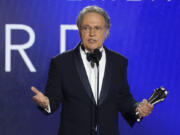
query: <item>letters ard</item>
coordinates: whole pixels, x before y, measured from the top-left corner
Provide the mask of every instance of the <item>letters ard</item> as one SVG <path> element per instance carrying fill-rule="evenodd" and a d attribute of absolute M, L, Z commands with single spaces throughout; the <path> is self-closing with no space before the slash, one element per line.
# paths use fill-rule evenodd
<path fill-rule="evenodd" d="M 35 67 L 32 63 L 30 59 L 26 53 L 25 50 L 29 48 L 34 44 L 35 40 L 35 33 L 33 29 L 27 25 L 21 24 L 6 24 L 5 27 L 5 72 L 11 72 L 11 52 L 14 51 L 18 51 L 25 63 L 30 72 L 36 72 L 36 68 Z M 27 32 L 29 36 L 29 40 L 26 43 L 22 44 L 13 44 L 11 41 L 11 34 L 13 30 L 23 30 Z M 78 29 L 76 25 L 60 25 L 60 53 L 64 52 L 66 49 L 66 31 L 69 30 L 76 30 Z"/>

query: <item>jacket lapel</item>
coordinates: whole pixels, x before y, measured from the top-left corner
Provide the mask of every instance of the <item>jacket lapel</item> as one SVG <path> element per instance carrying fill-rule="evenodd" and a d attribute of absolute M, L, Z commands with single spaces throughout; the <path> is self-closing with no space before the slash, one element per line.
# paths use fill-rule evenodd
<path fill-rule="evenodd" d="M 104 49 L 105 47 L 106 57 L 106 62 L 104 75 L 101 91 L 99 101 L 99 105 L 101 105 L 105 99 L 107 95 L 110 88 L 111 78 L 112 74 L 111 76 L 112 71 L 111 73 L 112 69 L 111 71 L 111 54 L 110 56 L 109 51 L 105 46 Z"/>
<path fill-rule="evenodd" d="M 96 104 L 96 102 L 93 95 L 92 91 L 87 75 L 82 59 L 80 55 L 80 51 L 79 50 L 80 43 L 79 43 L 74 50 L 75 54 L 75 57 L 74 57 L 76 69 L 78 72 L 78 74 L 82 83 L 83 83 L 85 89 L 88 95 L 93 103 L 94 104 Z"/>

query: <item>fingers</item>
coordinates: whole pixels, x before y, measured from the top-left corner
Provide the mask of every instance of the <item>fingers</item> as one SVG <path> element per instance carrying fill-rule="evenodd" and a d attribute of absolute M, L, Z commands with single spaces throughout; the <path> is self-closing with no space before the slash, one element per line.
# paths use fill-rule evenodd
<path fill-rule="evenodd" d="M 32 86 L 31 89 L 33 93 L 34 91 L 35 96 L 32 97 L 32 99 L 37 105 L 42 107 L 45 108 L 48 106 L 49 102 L 48 98 L 41 92 L 36 88 Z"/>
<path fill-rule="evenodd" d="M 47 107 L 49 103 L 49 101 L 47 97 L 42 94 L 38 95 L 36 95 L 32 97 L 32 100 L 39 106 L 44 107 L 42 108 L 47 108 Z"/>
<path fill-rule="evenodd" d="M 32 99 L 35 103 L 39 105 L 40 103 L 40 101 L 38 97 L 37 96 L 33 96 Z"/>
<path fill-rule="evenodd" d="M 36 95 L 41 93 L 38 89 L 32 86 L 31 89 L 34 93 Z"/>
<path fill-rule="evenodd" d="M 152 111 L 153 109 L 153 105 L 149 103 L 148 102 L 145 98 L 139 105 L 137 108 L 137 110 L 139 113 L 140 117 L 144 117 L 149 115 Z"/>

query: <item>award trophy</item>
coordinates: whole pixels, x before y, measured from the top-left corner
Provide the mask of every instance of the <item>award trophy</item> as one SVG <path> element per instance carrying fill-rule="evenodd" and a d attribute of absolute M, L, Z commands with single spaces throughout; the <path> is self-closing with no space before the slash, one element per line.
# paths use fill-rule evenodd
<path fill-rule="evenodd" d="M 149 103 L 153 105 L 162 101 L 164 101 L 164 100 L 166 97 L 168 93 L 168 92 L 164 87 L 160 87 L 160 88 L 155 89 L 153 93 L 149 99 L 148 100 Z M 139 112 L 136 112 L 137 118 L 137 122 L 141 122 L 139 121 L 143 118 L 139 116 Z"/>

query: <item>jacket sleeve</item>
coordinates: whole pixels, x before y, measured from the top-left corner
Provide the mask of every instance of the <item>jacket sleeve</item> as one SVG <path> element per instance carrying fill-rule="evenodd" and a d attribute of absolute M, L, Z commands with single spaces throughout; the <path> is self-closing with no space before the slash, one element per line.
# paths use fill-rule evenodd
<path fill-rule="evenodd" d="M 61 102 L 62 104 L 63 100 L 63 94 L 61 86 L 61 82 L 60 67 L 59 68 L 57 61 L 56 63 L 55 59 L 52 59 L 50 65 L 49 69 L 47 82 L 45 90 L 45 97 L 46 95 L 49 99 L 51 111 L 51 113 L 55 112 L 58 108 Z M 47 115 L 48 113 L 43 110 Z"/>
<path fill-rule="evenodd" d="M 121 113 L 124 118 L 128 123 L 131 127 L 133 126 L 136 121 L 137 117 L 136 118 L 136 113 L 135 111 L 138 104 L 139 103 L 135 100 L 130 92 L 128 83 L 127 78 L 127 67 L 128 63 L 126 60 L 124 66 L 123 64 L 122 73 L 122 78 L 123 76 L 122 82 L 123 80 L 122 85 L 119 96 L 119 109 Z"/>

